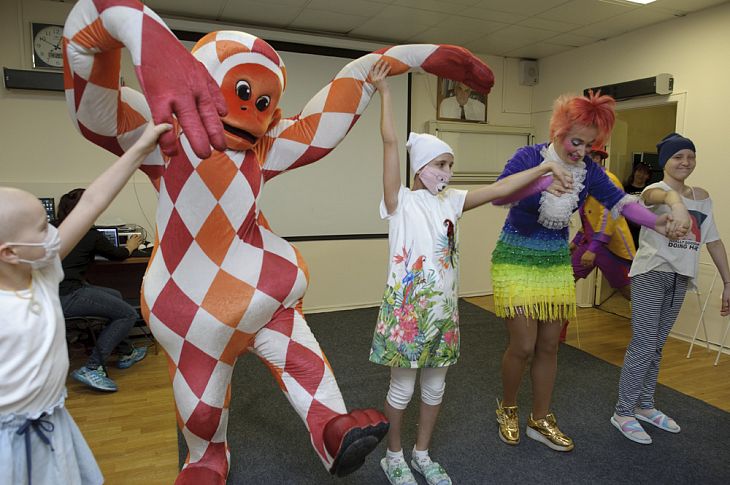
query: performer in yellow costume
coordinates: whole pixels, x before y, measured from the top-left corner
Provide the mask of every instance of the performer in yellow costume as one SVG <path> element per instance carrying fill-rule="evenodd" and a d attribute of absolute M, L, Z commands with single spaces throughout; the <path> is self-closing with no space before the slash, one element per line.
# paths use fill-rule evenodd
<path fill-rule="evenodd" d="M 626 219 L 620 216 L 614 220 L 610 213 L 595 197 L 589 196 L 579 210 L 583 230 L 577 233 L 570 246 L 572 257 L 572 262 L 575 279 L 586 278 L 594 268 L 598 266 L 613 288 L 619 290 L 624 297 L 630 300 L 630 282 L 628 275 L 636 250 Z M 623 191 L 623 187 L 617 176 L 604 168 L 604 162 L 608 155 L 601 147 L 593 146 L 591 152 L 590 157 L 604 169 L 605 173 L 614 185 Z"/>
<path fill-rule="evenodd" d="M 589 196 L 579 210 L 583 230 L 578 232 L 570 244 L 573 272 L 576 280 L 586 278 L 596 266 L 601 270 L 611 286 L 619 291 L 626 299 L 630 301 L 630 280 L 628 275 L 636 250 L 633 238 L 626 219 L 622 216 L 615 218 L 595 197 Z M 624 189 L 619 179 L 604 166 L 608 153 L 599 146 L 593 146 L 590 153 L 592 160 L 601 167 L 612 183 L 622 190 Z M 559 341 L 565 341 L 569 321 L 565 319 Z"/>

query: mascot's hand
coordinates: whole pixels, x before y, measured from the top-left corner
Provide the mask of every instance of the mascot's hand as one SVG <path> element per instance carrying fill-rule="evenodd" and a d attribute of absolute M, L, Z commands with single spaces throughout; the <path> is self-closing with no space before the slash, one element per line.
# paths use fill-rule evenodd
<path fill-rule="evenodd" d="M 438 49 L 427 59 L 422 68 L 429 73 L 463 83 L 478 92 L 488 94 L 494 84 L 494 76 L 490 68 L 481 60 L 475 56 L 468 50 L 462 47 L 450 45 L 440 45 Z"/>
<path fill-rule="evenodd" d="M 173 122 L 173 114 L 177 118 L 195 154 L 202 159 L 211 155 L 211 145 L 222 152 L 226 148 L 221 117 L 226 115 L 227 109 L 219 87 L 211 77 L 203 65 L 193 57 L 175 37 L 161 25 L 152 22 L 146 25 L 145 38 L 142 48 L 141 65 L 137 67 L 137 75 L 151 109 L 153 119 L 156 124 Z M 172 156 L 178 152 L 176 134 L 171 130 L 162 135 L 159 140 L 160 147 L 165 155 Z"/>

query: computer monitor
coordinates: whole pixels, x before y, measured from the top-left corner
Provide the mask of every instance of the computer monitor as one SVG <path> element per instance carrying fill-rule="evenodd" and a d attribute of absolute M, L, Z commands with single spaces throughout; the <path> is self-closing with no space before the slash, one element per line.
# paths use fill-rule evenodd
<path fill-rule="evenodd" d="M 54 198 L 41 197 L 40 200 L 46 212 L 47 219 L 49 223 L 54 223 L 56 218 L 55 209 L 55 202 Z"/>
<path fill-rule="evenodd" d="M 115 247 L 119 247 L 119 241 L 118 232 L 117 228 L 113 227 L 97 227 L 96 230 L 102 233 L 106 239 L 110 241 Z"/>

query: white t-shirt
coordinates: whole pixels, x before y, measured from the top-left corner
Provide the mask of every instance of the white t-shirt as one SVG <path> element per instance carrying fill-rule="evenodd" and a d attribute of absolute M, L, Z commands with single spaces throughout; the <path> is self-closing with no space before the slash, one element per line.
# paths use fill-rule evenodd
<path fill-rule="evenodd" d="M 688 210 L 692 221 L 692 229 L 682 240 L 671 240 L 653 230 L 642 227 L 640 234 L 639 245 L 628 276 L 633 276 L 654 270 L 677 273 L 691 278 L 690 285 L 696 287 L 694 280 L 698 273 L 699 257 L 701 245 L 718 240 L 720 236 L 715 225 L 712 210 L 712 200 L 708 197 L 701 200 L 689 199 L 682 196 L 682 200 Z M 672 211 L 665 203 L 649 207 L 655 214 L 661 215 Z M 661 181 L 645 187 L 644 191 L 658 188 L 666 191 L 673 190 L 665 182 Z"/>
<path fill-rule="evenodd" d="M 475 99 L 470 97 L 464 106 L 465 118 L 467 120 L 480 121 L 485 121 L 486 117 L 486 108 L 485 104 Z M 439 109 L 439 118 L 460 119 L 461 115 L 461 108 L 455 95 L 442 100 Z"/>
<path fill-rule="evenodd" d="M 0 290 L 0 415 L 19 414 L 34 418 L 51 408 L 62 399 L 69 366 L 68 354 L 65 336 L 65 323 L 59 299 L 59 284 L 64 277 L 60 259 L 56 258 L 54 262 L 41 270 L 32 270 L 32 288 L 16 292 Z"/>
<path fill-rule="evenodd" d="M 443 292 L 440 299 L 455 298 L 458 284 L 458 261 L 451 260 L 458 258 L 458 254 L 453 254 L 458 247 L 458 227 L 457 222 L 462 213 L 467 191 L 448 188 L 435 196 L 425 189 L 413 191 L 401 185 L 398 195 L 398 207 L 389 216 L 383 200 L 380 206 L 380 216 L 389 220 L 389 266 L 387 286 L 395 286 L 400 283 L 414 264 L 426 275 L 432 275 L 437 290 Z M 409 257 L 408 265 L 403 261 L 398 262 L 398 255 L 404 256 L 404 250 Z M 454 251 L 449 252 L 449 245 L 453 246 Z"/>

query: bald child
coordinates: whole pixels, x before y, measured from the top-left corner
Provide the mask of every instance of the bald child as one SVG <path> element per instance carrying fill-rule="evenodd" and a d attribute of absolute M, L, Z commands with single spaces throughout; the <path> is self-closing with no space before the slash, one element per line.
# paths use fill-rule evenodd
<path fill-rule="evenodd" d="M 170 128 L 168 124 L 157 125 L 149 124 L 138 141 L 88 187 L 75 209 L 58 228 L 48 224 L 45 209 L 34 195 L 16 188 L 0 187 L 0 357 L 0 442 L 0 483 L 52 483 L 101 484 L 103 478 L 91 451 L 64 405 L 66 393 L 65 382 L 69 364 L 65 336 L 65 326 L 59 298 L 59 283 L 64 278 L 60 260 L 72 249 L 119 192 L 142 162 L 156 147 L 158 137 Z"/>

